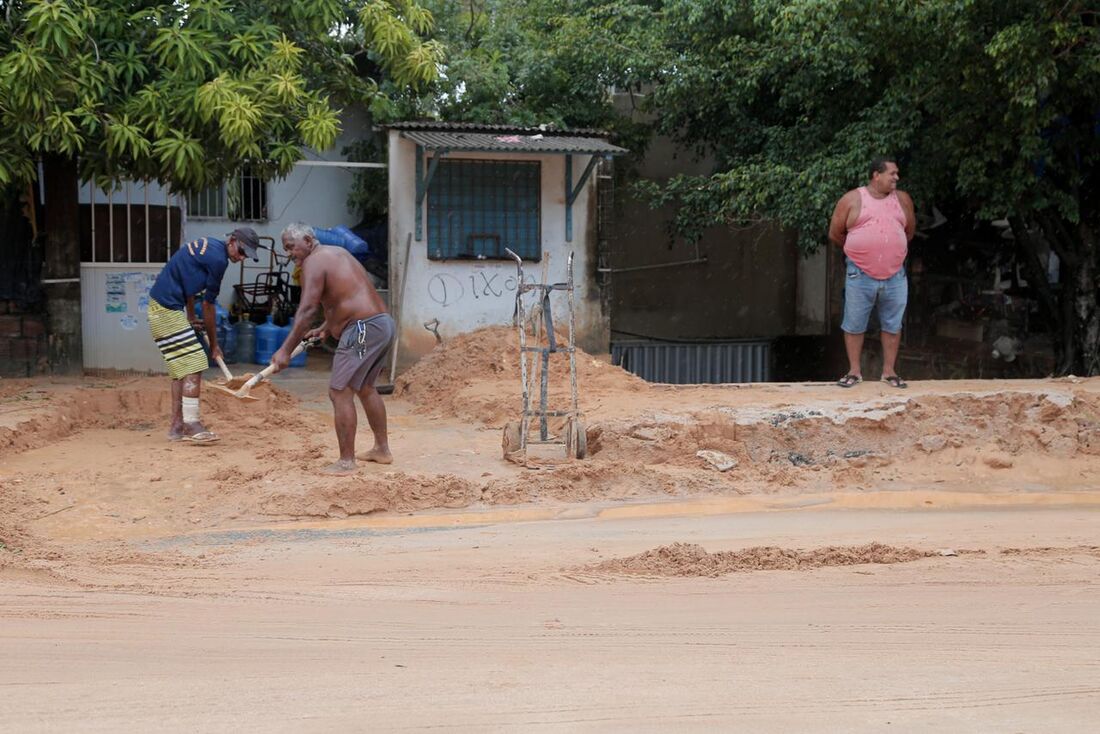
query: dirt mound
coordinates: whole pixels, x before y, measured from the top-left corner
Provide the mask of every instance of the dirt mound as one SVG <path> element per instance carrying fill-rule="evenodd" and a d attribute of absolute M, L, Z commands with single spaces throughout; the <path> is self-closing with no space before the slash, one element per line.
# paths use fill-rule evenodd
<path fill-rule="evenodd" d="M 515 328 L 500 326 L 491 326 L 461 335 L 438 347 L 397 378 L 395 394 L 412 402 L 419 411 L 441 416 L 456 417 L 498 426 L 517 415 L 521 405 L 521 392 L 518 337 Z M 577 348 L 577 377 L 582 409 L 591 404 L 587 399 L 588 395 L 621 391 L 640 392 L 649 388 L 647 383 L 622 369 L 603 361 Z M 568 357 L 564 354 L 551 355 L 549 376 L 551 399 L 561 402 L 569 398 Z"/>
<path fill-rule="evenodd" d="M 771 546 L 761 546 L 739 551 L 725 551 L 710 553 L 697 544 L 673 543 L 629 557 L 609 560 L 583 567 L 582 571 L 630 575 L 669 577 L 716 577 L 737 572 L 768 570 L 806 570 L 831 566 L 904 563 L 936 555 L 936 552 L 873 543 L 857 546 L 829 546 L 807 551 Z"/>
<path fill-rule="evenodd" d="M 1002 392 L 888 399 L 863 402 L 830 403 L 786 408 L 716 408 L 684 414 L 651 414 L 642 418 L 590 423 L 588 442 L 589 455 L 595 459 L 706 468 L 699 451 L 721 452 L 734 467 L 728 475 L 786 485 L 819 471 L 835 482 L 854 484 L 869 474 L 903 462 L 909 470 L 927 465 L 982 466 L 983 471 L 1012 469 L 1023 464 L 1100 455 L 1100 400 L 1094 395 L 1051 392 Z"/>
<path fill-rule="evenodd" d="M 44 446 L 86 429 L 99 427 L 157 431 L 166 430 L 169 413 L 170 392 L 167 380 L 162 378 L 142 377 L 112 381 L 60 382 L 46 390 L 27 382 L 0 397 L 0 457 Z M 295 408 L 297 401 L 286 393 L 265 383 L 251 393 L 261 400 L 254 402 L 242 402 L 215 390 L 205 389 L 202 393 L 203 418 L 215 422 L 240 421 L 258 427 L 289 427 L 300 423 Z"/>
<path fill-rule="evenodd" d="M 28 523 L 48 511 L 43 500 L 34 498 L 15 481 L 6 480 L 0 483 L 0 572 L 7 568 L 25 569 L 38 567 L 44 562 L 55 560 L 60 557 L 56 549 L 47 541 L 33 534 L 27 527 Z"/>
<path fill-rule="evenodd" d="M 480 500 L 481 491 L 474 483 L 449 475 L 414 477 L 399 473 L 390 473 L 381 478 L 359 476 L 300 487 L 297 491 L 274 491 L 258 501 L 259 513 L 270 516 L 299 518 L 306 517 L 322 517 L 341 518 L 384 511 L 409 512 L 433 508 L 459 508 L 466 507 Z"/>
<path fill-rule="evenodd" d="M 432 509 L 456 509 L 479 505 L 501 505 L 537 502 L 578 502 L 627 499 L 655 495 L 681 495 L 705 491 L 716 494 L 734 492 L 731 485 L 716 476 L 704 487 L 672 477 L 655 475 L 642 467 L 623 464 L 571 464 L 514 478 L 473 481 L 448 474 L 416 475 L 392 471 L 382 476 L 362 475 L 337 479 L 317 479 L 308 466 L 294 470 L 279 470 L 281 481 L 295 489 L 271 490 L 267 481 L 272 471 L 229 475 L 223 471 L 209 478 L 221 483 L 215 494 L 229 503 L 231 493 L 240 499 L 237 515 L 272 516 L 282 518 L 341 518 L 387 511 L 408 512 Z"/>

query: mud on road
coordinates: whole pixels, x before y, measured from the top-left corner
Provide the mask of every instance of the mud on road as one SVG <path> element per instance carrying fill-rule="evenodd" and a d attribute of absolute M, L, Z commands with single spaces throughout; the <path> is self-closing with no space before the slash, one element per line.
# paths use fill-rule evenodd
<path fill-rule="evenodd" d="M 1099 604 L 1100 384 L 1095 380 L 918 382 L 903 391 L 868 382 L 845 392 L 823 384 L 673 387 L 647 384 L 592 356 L 580 355 L 581 406 L 587 418 L 589 459 L 533 470 L 501 458 L 501 428 L 520 408 L 512 332 L 491 328 L 450 342 L 403 375 L 388 406 L 395 465 L 363 464 L 350 478 L 321 475 L 336 453 L 322 373 L 261 388 L 252 404 L 204 390 L 202 415 L 224 439 L 216 446 L 182 445 L 165 440 L 168 393 L 164 378 L 0 381 L 0 637 L 0 689 L 22 692 L 0 700 L 0 725 L 8 730 L 164 728 L 163 709 L 146 705 L 137 690 L 179 700 L 172 719 L 185 728 L 219 729 L 249 721 L 268 730 L 355 728 L 368 713 L 380 728 L 715 730 L 749 722 L 758 732 L 828 727 L 850 730 L 1086 730 L 1100 710 Z M 609 680 L 629 680 L 629 690 L 603 695 Z"/>
<path fill-rule="evenodd" d="M 242 403 L 210 389 L 203 393 L 203 414 L 225 438 L 219 446 L 203 447 L 168 443 L 163 436 L 168 397 L 163 379 L 141 378 L 112 381 L 5 381 L 0 392 L 0 564 L 76 559 L 72 546 L 93 541 L 113 543 L 298 520 L 337 519 L 441 509 L 743 497 L 805 502 L 824 495 L 848 504 L 913 501 L 923 491 L 920 505 L 986 503 L 980 495 L 1012 501 L 1047 496 L 1051 502 L 1094 501 L 1082 479 L 1100 470 L 1100 392 L 1092 381 L 1047 380 L 1004 383 L 921 383 L 906 392 L 868 384 L 843 393 L 828 385 L 680 387 L 650 385 L 588 354 L 579 356 L 582 404 L 588 423 L 589 459 L 534 471 L 501 461 L 498 429 L 519 410 L 513 333 L 493 327 L 451 341 L 402 376 L 391 409 L 397 463 L 389 467 L 365 465 L 351 478 L 331 478 L 317 472 L 335 452 L 329 416 L 323 404 L 307 407 L 280 387 L 260 387 L 256 403 Z M 363 420 L 359 446 L 370 438 Z M 712 458 L 717 455 L 726 463 L 718 470 Z"/>

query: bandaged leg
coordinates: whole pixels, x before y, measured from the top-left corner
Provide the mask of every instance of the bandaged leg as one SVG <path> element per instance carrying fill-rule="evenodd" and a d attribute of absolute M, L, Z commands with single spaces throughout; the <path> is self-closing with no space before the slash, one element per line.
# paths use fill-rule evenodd
<path fill-rule="evenodd" d="M 200 411 L 199 398 L 195 397 L 182 397 L 182 417 L 185 424 L 190 424 L 199 423 L 200 419 Z"/>

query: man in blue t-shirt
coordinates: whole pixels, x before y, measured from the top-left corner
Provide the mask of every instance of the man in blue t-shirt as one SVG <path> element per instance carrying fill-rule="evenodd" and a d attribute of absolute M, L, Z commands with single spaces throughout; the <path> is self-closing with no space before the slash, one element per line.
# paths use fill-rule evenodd
<path fill-rule="evenodd" d="M 222 358 L 222 351 L 216 337 L 216 303 L 222 280 L 229 262 L 238 263 L 248 257 L 256 262 L 259 242 L 256 232 L 247 226 L 232 231 L 226 241 L 210 238 L 195 240 L 180 247 L 159 274 L 149 296 L 148 318 L 151 334 L 167 365 L 172 382 L 172 416 L 168 436 L 170 440 L 184 440 L 197 443 L 211 443 L 218 440 L 218 436 L 204 427 L 199 418 L 199 401 L 202 372 L 210 366 L 195 326 L 194 300 L 198 294 L 203 293 L 203 323 L 211 355 L 216 361 Z"/>

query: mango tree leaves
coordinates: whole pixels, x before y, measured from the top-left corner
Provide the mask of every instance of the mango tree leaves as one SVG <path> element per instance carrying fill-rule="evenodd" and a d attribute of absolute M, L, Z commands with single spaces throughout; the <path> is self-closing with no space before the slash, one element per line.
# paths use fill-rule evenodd
<path fill-rule="evenodd" d="M 409 0 L 294 0 L 284 3 L 202 0 L 153 6 L 122 0 L 30 0 L 11 4 L 0 28 L 0 183 L 33 179 L 36 158 L 49 152 L 80 158 L 82 176 L 102 182 L 127 178 L 154 178 L 186 191 L 225 179 L 246 163 L 270 175 L 285 174 L 302 155 L 300 147 L 330 148 L 339 133 L 338 104 L 371 103 L 380 92 L 379 79 L 362 79 L 349 54 L 367 54 L 373 61 L 371 72 L 394 88 L 424 84 L 435 78 L 442 48 L 425 37 L 432 29 L 432 14 Z"/>
<path fill-rule="evenodd" d="M 822 245 L 832 203 L 847 189 L 863 183 L 868 160 L 882 154 L 898 156 L 906 186 L 918 201 L 957 202 L 977 215 L 995 218 L 1054 206 L 1067 221 L 1078 221 L 1086 179 L 1095 182 L 1100 106 L 1100 6 L 1093 0 L 928 0 L 924 2 L 820 0 L 665 0 L 654 5 L 659 62 L 646 103 L 661 131 L 717 161 L 713 176 L 673 179 L 657 198 L 682 203 L 679 230 L 691 239 L 712 223 L 768 218 L 800 231 L 800 243 L 807 251 Z"/>

